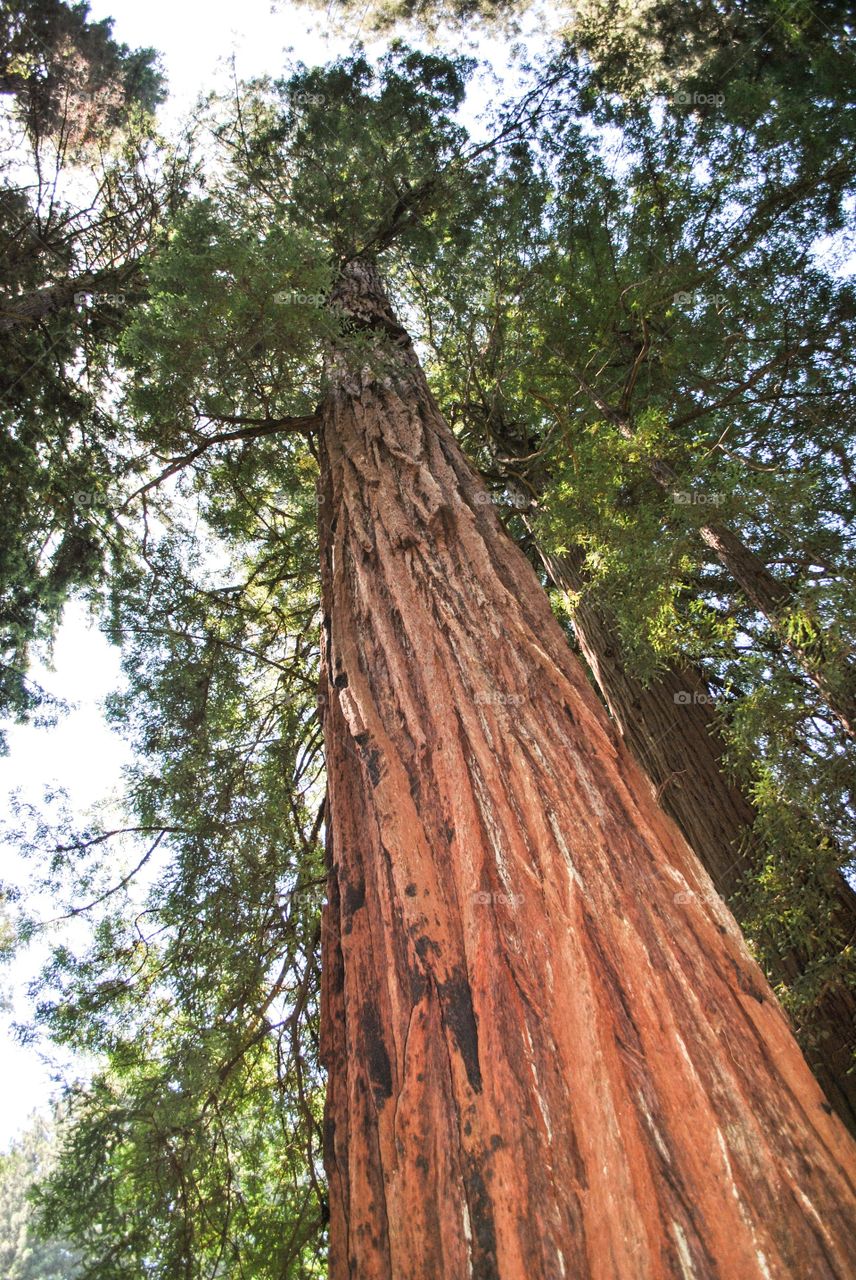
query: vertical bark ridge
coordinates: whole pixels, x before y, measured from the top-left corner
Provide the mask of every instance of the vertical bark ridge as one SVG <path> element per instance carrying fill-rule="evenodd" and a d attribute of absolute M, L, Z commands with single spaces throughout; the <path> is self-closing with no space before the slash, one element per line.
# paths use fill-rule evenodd
<path fill-rule="evenodd" d="M 712 878 L 717 889 L 740 917 L 738 896 L 746 875 L 757 863 L 759 853 L 753 831 L 757 813 L 742 791 L 726 775 L 722 742 L 708 689 L 697 668 L 666 665 L 647 686 L 632 674 L 624 658 L 615 620 L 586 596 L 581 550 L 558 557 L 540 552 L 548 573 L 559 588 L 580 596 L 572 614 L 579 645 L 623 739 L 653 784 L 658 803 L 674 820 Z M 808 1058 L 823 1090 L 850 1131 L 856 1135 L 856 1073 L 853 1068 L 856 1045 L 856 999 L 839 985 L 823 993 L 806 1024 L 813 1042 Z M 856 929 L 856 895 L 840 872 L 829 886 L 827 911 L 843 947 L 849 945 Z M 764 958 L 771 980 L 792 983 L 802 975 L 814 957 L 801 950 L 768 939 Z"/>
<path fill-rule="evenodd" d="M 329 779 L 330 894 L 324 921 L 323 1055 L 329 1074 L 325 1146 L 331 1198 L 331 1277 L 529 1279 L 569 1276 L 602 1280 L 846 1278 L 855 1262 L 847 1228 L 856 1177 L 852 1144 L 809 1073 L 779 1008 L 712 884 L 615 735 L 554 619 L 532 569 L 503 532 L 434 403 L 371 264 L 357 261 L 344 269 L 334 300 L 365 332 L 378 331 L 377 352 L 355 361 L 333 352 L 323 417 L 321 520 L 326 672 L 322 698 Z"/>

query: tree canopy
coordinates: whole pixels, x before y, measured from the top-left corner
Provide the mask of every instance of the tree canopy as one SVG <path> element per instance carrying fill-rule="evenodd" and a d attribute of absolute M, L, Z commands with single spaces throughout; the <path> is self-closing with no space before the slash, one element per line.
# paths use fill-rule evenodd
<path fill-rule="evenodd" d="M 819 1002 L 854 990 L 854 947 L 828 913 L 842 869 L 852 867 L 853 749 L 840 712 L 852 695 L 852 356 L 855 309 L 844 230 L 856 176 L 844 110 L 851 19 L 838 7 L 698 5 L 652 5 L 604 23 L 602 7 L 581 8 L 578 33 L 529 71 L 525 90 L 469 129 L 464 122 L 471 60 L 396 44 L 375 64 L 363 52 L 210 100 L 200 122 L 207 140 L 166 147 L 145 114 L 160 92 L 150 52 L 130 54 L 79 6 L 47 5 L 5 16 L 11 51 L 4 77 L 37 160 L 58 128 L 73 64 L 109 103 L 99 121 L 113 141 L 98 157 L 91 204 L 62 199 L 7 165 L 0 214 L 5 244 L 0 325 L 6 356 L 2 405 L 3 557 L 0 564 L 4 710 L 25 716 L 41 704 L 25 673 L 30 645 L 49 642 L 71 592 L 87 595 L 123 656 L 126 684 L 109 711 L 136 747 L 123 830 L 81 825 L 72 814 L 21 812 L 18 839 L 62 918 L 91 920 L 88 942 L 60 941 L 43 976 L 35 1019 L 55 1042 L 97 1055 L 99 1068 L 70 1091 L 59 1160 L 39 1191 L 46 1230 L 74 1242 L 82 1277 L 322 1276 L 327 1206 L 320 1163 L 322 1075 L 318 1061 L 319 918 L 324 889 L 324 773 L 316 700 L 319 658 L 316 413 L 331 343 L 358 352 L 367 335 L 325 305 L 339 262 L 360 255 L 382 262 L 441 409 L 485 479 L 485 494 L 540 572 L 573 646 L 575 609 L 583 597 L 613 618 L 625 665 L 646 686 L 669 664 L 700 670 L 724 746 L 728 770 L 753 802 L 759 851 L 741 891 L 741 922 L 759 958 L 798 945 L 809 958 L 778 990 L 809 1045 Z M 579 593 L 557 589 L 546 562 L 575 554 L 582 571 Z M 30 937 L 45 923 L 25 914 L 19 927 Z"/>

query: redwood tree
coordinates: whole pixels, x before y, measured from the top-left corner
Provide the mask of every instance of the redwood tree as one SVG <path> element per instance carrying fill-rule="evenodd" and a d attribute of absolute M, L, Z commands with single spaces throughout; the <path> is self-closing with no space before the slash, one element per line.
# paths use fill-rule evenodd
<path fill-rule="evenodd" d="M 741 895 L 763 856 L 763 843 L 754 829 L 758 814 L 753 804 L 729 774 L 716 703 L 698 667 L 667 664 L 647 684 L 637 677 L 623 649 L 617 619 L 602 605 L 587 597 L 583 551 L 577 549 L 562 557 L 542 555 L 553 583 L 577 602 L 573 606 L 574 631 L 583 654 L 623 740 L 651 782 L 659 804 L 674 821 L 740 922 Z M 828 982 L 817 1003 L 802 1020 L 807 1059 L 830 1102 L 852 1133 L 856 1133 L 856 1075 L 852 1072 L 856 1025 L 856 1001 L 846 985 Z M 815 958 L 809 941 L 798 941 L 769 932 L 759 940 L 762 961 L 771 981 L 791 982 L 805 972 Z M 824 901 L 829 926 L 846 947 L 856 927 L 856 895 L 840 870 L 826 875 Z"/>
<path fill-rule="evenodd" d="M 323 406 L 321 496 L 325 655 L 322 689 L 328 774 L 330 884 L 323 933 L 323 1053 L 329 1074 L 325 1155 L 330 1188 L 331 1276 L 610 1276 L 847 1276 L 855 1257 L 848 1227 L 856 1173 L 852 1143 L 815 1083 L 763 977 L 696 859 L 662 812 L 595 701 L 528 562 L 504 533 L 440 414 L 370 258 L 355 258 L 342 265 L 330 302 L 371 338 L 354 355 L 334 344 L 328 362 L 330 388 Z"/>
<path fill-rule="evenodd" d="M 564 608 L 595 680 L 625 740 L 747 933 L 769 977 L 782 992 L 823 1087 L 849 1125 L 854 1125 L 853 893 L 840 869 L 849 861 L 851 743 L 836 743 L 832 706 L 841 714 L 846 702 L 848 475 L 837 438 L 847 429 L 849 369 L 831 366 L 830 355 L 851 349 L 842 330 L 850 311 L 822 273 L 808 273 L 794 245 L 810 243 L 819 225 L 809 209 L 817 188 L 748 179 L 743 139 L 723 142 L 711 181 L 696 189 L 689 156 L 702 154 L 693 131 L 642 115 L 631 123 L 619 179 L 604 170 L 602 152 L 579 138 L 574 119 L 551 123 L 557 170 L 503 192 L 467 259 L 445 261 L 432 280 L 431 325 L 422 326 L 435 360 L 429 374 L 470 457 L 477 460 L 510 527 L 537 567 L 571 594 Z M 754 355 L 734 368 L 734 318 L 745 310 L 753 315 Z M 741 528 L 722 561 L 698 536 Z M 741 237 L 711 214 L 719 203 L 744 209 Z M 697 305 L 685 324 L 673 304 L 695 296 Z M 767 313 L 761 303 L 771 277 L 780 291 Z M 788 252 L 782 254 L 775 223 L 787 226 Z M 813 380 L 823 350 L 823 396 Z M 791 383 L 766 377 L 781 364 Z M 826 459 L 814 467 L 798 450 Z M 554 197 L 545 215 L 543 188 Z"/>

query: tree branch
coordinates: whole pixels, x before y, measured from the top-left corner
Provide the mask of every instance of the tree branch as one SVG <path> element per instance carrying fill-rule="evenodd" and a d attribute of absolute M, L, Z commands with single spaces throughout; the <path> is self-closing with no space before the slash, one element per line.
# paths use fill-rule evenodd
<path fill-rule="evenodd" d="M 212 446 L 220 444 L 278 434 L 292 434 L 309 433 L 318 430 L 320 420 L 317 413 L 312 415 L 274 419 L 269 418 L 263 419 L 240 415 L 229 416 L 217 415 L 216 421 L 232 424 L 245 424 L 239 430 L 218 433 L 205 439 L 198 447 L 186 454 L 171 460 L 168 466 L 154 478 L 138 489 L 119 507 L 119 513 L 127 509 L 133 500 L 144 495 L 180 470 L 193 462 Z"/>

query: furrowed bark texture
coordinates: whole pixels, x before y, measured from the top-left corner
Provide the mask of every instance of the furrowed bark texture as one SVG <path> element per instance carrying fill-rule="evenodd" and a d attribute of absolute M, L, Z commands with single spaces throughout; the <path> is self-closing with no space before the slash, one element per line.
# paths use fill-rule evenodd
<path fill-rule="evenodd" d="M 328 767 L 330 887 L 323 925 L 323 1054 L 329 1075 L 325 1129 L 332 1277 L 625 1280 L 663 1277 L 743 1280 L 851 1277 L 856 1260 L 849 1232 L 856 1176 L 853 1144 L 824 1099 L 735 923 L 602 713 L 526 559 L 505 535 L 435 405 L 371 265 L 357 260 L 344 268 L 333 300 L 391 349 L 387 363 L 332 355 L 321 437 L 321 504 L 326 670 L 322 699 Z"/>
<path fill-rule="evenodd" d="M 752 832 L 757 812 L 739 788 L 729 780 L 724 768 L 723 747 L 716 725 L 714 704 L 697 668 L 666 666 L 647 686 L 634 676 L 625 662 L 617 626 L 609 614 L 586 599 L 581 550 L 559 557 L 540 553 L 546 568 L 557 587 L 581 596 L 573 614 L 574 628 L 582 651 L 622 737 L 652 783 L 658 803 L 676 823 L 740 922 L 738 891 L 744 878 L 756 864 L 759 852 Z M 856 999 L 840 986 L 824 992 L 804 1029 L 813 1044 L 806 1056 L 827 1097 L 849 1129 L 856 1137 L 856 1074 L 853 1070 L 856 1041 Z M 827 910 L 844 947 L 856 936 L 856 895 L 840 873 L 829 887 Z M 770 980 L 792 983 L 816 957 L 769 942 L 764 958 Z"/>
<path fill-rule="evenodd" d="M 553 582 L 565 591 L 583 594 L 573 613 L 574 627 L 581 649 L 622 736 L 656 788 L 658 801 L 676 822 L 723 896 L 731 896 L 742 880 L 742 849 L 755 820 L 755 811 L 738 787 L 730 783 L 724 773 L 722 746 L 715 729 L 712 703 L 705 683 L 696 669 L 667 667 L 647 686 L 633 676 L 624 658 L 615 623 L 602 610 L 592 605 L 585 595 L 586 580 L 581 565 L 583 554 L 570 553 L 560 558 L 541 554 Z"/>

